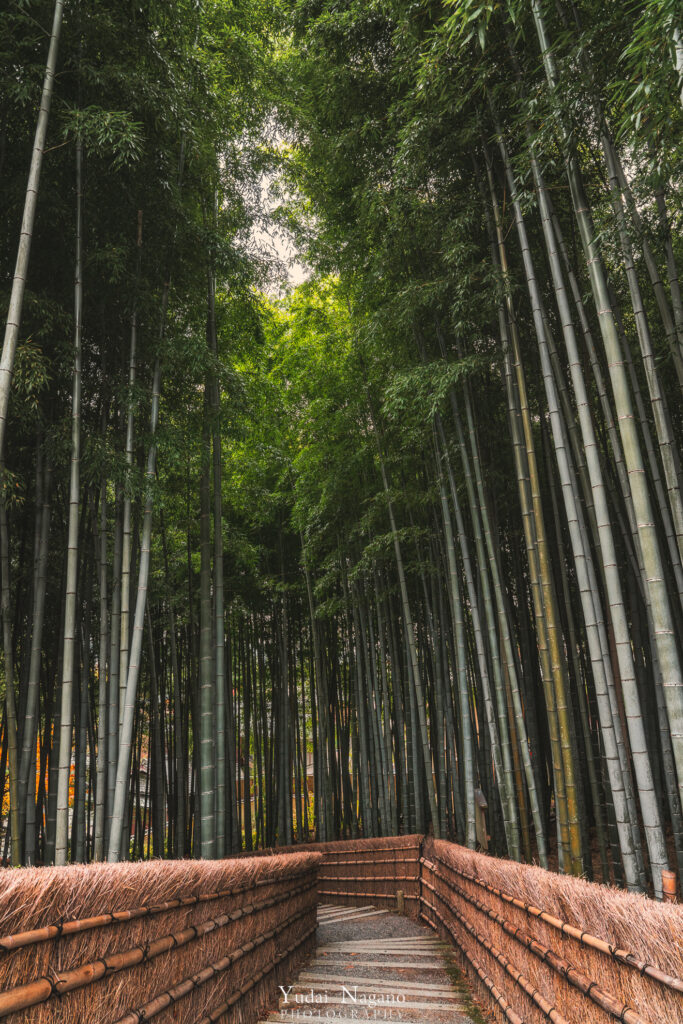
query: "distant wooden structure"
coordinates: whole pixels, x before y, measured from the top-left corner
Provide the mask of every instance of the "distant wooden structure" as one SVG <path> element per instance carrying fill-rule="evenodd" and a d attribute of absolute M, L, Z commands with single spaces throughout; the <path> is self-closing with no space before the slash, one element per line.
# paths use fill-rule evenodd
<path fill-rule="evenodd" d="M 488 852 L 488 838 L 486 816 L 486 812 L 488 805 L 485 795 L 481 789 L 475 788 L 475 824 L 476 840 L 479 847 L 484 852 Z"/>

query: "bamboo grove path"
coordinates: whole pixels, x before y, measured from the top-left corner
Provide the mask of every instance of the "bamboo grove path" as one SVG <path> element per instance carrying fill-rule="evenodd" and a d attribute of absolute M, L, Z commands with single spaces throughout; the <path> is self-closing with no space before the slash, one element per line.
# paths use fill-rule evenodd
<path fill-rule="evenodd" d="M 452 947 L 441 940 L 425 925 L 370 904 L 360 907 L 327 905 L 318 907 L 318 944 L 314 959 L 294 978 L 281 987 L 278 1008 L 259 1024 L 360 1024 L 365 1021 L 389 1024 L 482 1024 L 491 1019 L 474 1005 L 469 988 L 455 966 Z"/>
<path fill-rule="evenodd" d="M 683 1024 L 683 907 L 514 862 L 501 860 L 426 835 L 334 841 L 219 861 L 175 861 L 19 869 L 4 876 L 0 892 L 0 1018 L 14 1024 L 141 1024 L 155 1018 L 180 1024 L 255 1024 L 484 1024 L 491 1019 L 514 1024 Z"/>

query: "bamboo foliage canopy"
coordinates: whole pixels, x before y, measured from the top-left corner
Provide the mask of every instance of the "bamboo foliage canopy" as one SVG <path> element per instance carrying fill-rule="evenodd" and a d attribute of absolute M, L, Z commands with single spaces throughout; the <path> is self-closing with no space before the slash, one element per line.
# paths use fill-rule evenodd
<path fill-rule="evenodd" d="M 454 0 L 443 6 L 400 0 L 122 4 L 8 0 L 0 46 L 0 293 L 8 314 L 0 364 L 1 853 L 7 865 L 224 856 L 299 843 L 421 834 L 661 898 L 683 875 L 683 499 L 681 494 L 683 25 L 674 0 L 625 5 L 541 0 Z"/>

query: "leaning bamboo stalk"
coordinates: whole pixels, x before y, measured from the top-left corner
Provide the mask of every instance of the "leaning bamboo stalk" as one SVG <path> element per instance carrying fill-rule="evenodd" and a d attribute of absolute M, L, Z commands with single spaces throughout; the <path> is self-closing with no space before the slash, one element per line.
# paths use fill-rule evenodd
<path fill-rule="evenodd" d="M 639 724 L 639 703 L 621 586 L 605 489 L 586 387 L 559 257 L 562 247 L 553 219 L 548 195 L 535 154 L 531 149 L 531 162 L 552 278 L 577 406 L 589 477 L 589 484 L 595 517 L 596 547 L 599 554 L 610 612 L 623 691 L 633 711 L 628 717 L 631 746 L 636 751 L 635 761 L 640 795 L 648 791 L 647 779 L 650 775 L 649 791 L 652 787 L 647 753 L 640 759 L 637 752 L 646 749 Z M 620 720 L 612 712 L 610 706 L 614 683 L 606 647 L 601 638 L 602 614 L 598 588 L 591 583 L 594 570 L 590 547 L 584 544 L 584 559 L 574 559 L 581 581 L 581 592 L 595 685 L 602 739 L 605 745 L 606 765 L 615 806 L 621 851 L 629 888 L 638 888 L 637 869 L 625 781 L 630 773 L 624 772 L 620 749 Z M 591 337 L 574 278 L 570 277 L 585 338 Z M 579 544 L 585 532 L 581 504 L 575 503 L 580 532 Z M 618 435 L 614 429 L 610 437 L 616 461 L 620 447 Z M 609 404 L 604 394 L 603 411 L 611 416 Z M 624 479 L 624 485 L 630 501 L 628 482 Z M 588 573 L 588 580 L 583 580 L 584 568 Z M 592 600 L 594 616 L 589 615 Z"/>
<path fill-rule="evenodd" d="M 178 908 L 185 908 L 199 904 L 227 898 L 262 887 L 290 881 L 309 874 L 309 868 L 299 872 L 284 877 L 270 876 L 252 881 L 246 884 L 221 890 L 168 900 L 158 904 L 143 905 L 123 911 L 115 911 L 78 920 L 73 920 L 0 937 L 0 951 L 8 952 L 24 947 L 115 924 L 123 923 L 168 912 Z"/>
<path fill-rule="evenodd" d="M 608 146 L 617 176 L 619 189 L 625 200 L 629 215 L 638 237 L 638 241 L 648 273 L 679 383 L 683 385 L 683 355 L 681 348 L 683 341 L 683 320 L 681 316 L 681 297 L 674 255 L 671 245 L 667 211 L 661 187 L 657 185 L 655 193 L 661 239 L 664 249 L 672 303 L 670 306 L 654 255 L 647 236 L 645 225 L 634 198 L 632 189 L 626 177 L 621 157 L 603 119 L 603 131 L 604 145 Z"/>
<path fill-rule="evenodd" d="M 539 919 L 581 944 L 605 955 L 636 970 L 641 974 L 649 977 L 670 989 L 683 993 L 683 979 L 678 978 L 639 958 L 629 951 L 621 949 L 592 934 L 574 926 L 535 906 L 527 903 L 505 892 L 476 876 L 467 873 L 440 859 L 439 863 L 464 879 L 486 890 L 501 900 L 514 906 L 528 915 Z"/>
<path fill-rule="evenodd" d="M 119 700 L 119 731 L 121 730 L 130 643 L 130 611 L 132 548 L 132 476 L 135 436 L 135 401 L 134 392 L 136 381 L 137 341 L 137 306 L 141 269 L 142 243 L 142 210 L 138 210 L 136 266 L 133 304 L 130 320 L 130 337 L 128 387 L 126 421 L 125 472 L 125 481 L 123 493 L 123 515 L 120 590 L 121 599 L 120 618 Z"/>
<path fill-rule="evenodd" d="M 655 360 L 653 342 L 645 309 L 624 212 L 613 152 L 607 137 L 603 131 L 602 139 L 613 208 L 616 217 L 624 264 L 649 395 L 650 403 L 668 495 L 678 557 L 683 557 L 683 502 L 681 498 L 678 457 L 669 408 Z M 671 556 L 673 561 L 675 551 Z"/>
<path fill-rule="evenodd" d="M 128 850 L 124 848 L 124 824 L 129 786 L 129 775 L 136 701 L 140 666 L 150 567 L 154 497 L 153 489 L 156 475 L 157 437 L 161 391 L 162 365 L 161 352 L 158 350 L 152 375 L 149 441 L 145 477 L 145 494 L 138 574 L 138 586 L 125 686 L 122 675 L 119 683 L 124 707 L 119 707 L 118 752 L 114 774 L 113 801 L 110 818 L 106 860 L 114 863 L 127 858 Z M 171 284 L 169 273 L 162 288 L 158 341 L 164 343 Z M 183 133 L 181 140 L 177 176 L 178 187 L 182 181 L 186 150 L 186 139 Z M 175 240 L 174 232 L 170 250 Z"/>
<path fill-rule="evenodd" d="M 536 779 L 530 755 L 526 723 L 523 710 L 510 632 L 509 616 L 504 601 L 500 570 L 492 537 L 478 456 L 477 453 L 474 466 L 480 505 L 484 524 L 483 537 L 478 538 L 479 556 L 484 558 L 484 543 L 491 574 L 493 594 L 487 592 L 491 590 L 487 574 L 482 571 L 481 576 L 485 597 L 485 608 L 488 604 L 487 616 L 493 614 L 492 602 L 494 598 L 507 670 L 510 675 L 514 712 L 520 743 L 522 758 L 536 837 L 539 861 L 542 867 L 547 867 L 547 844 Z M 466 411 L 471 437 L 473 453 L 476 449 L 471 404 L 466 393 Z M 466 457 L 455 397 L 452 392 L 451 398 L 464 461 Z M 470 603 L 474 627 L 474 609 L 473 598 L 476 602 L 476 588 L 470 586 Z M 450 465 L 448 465 L 451 494 L 455 494 L 455 486 Z M 494 665 L 499 656 L 492 642 L 491 648 Z M 481 535 L 481 527 L 477 518 L 475 528 Z M 496 639 L 495 627 L 492 629 L 492 641 Z M 485 656 L 479 665 L 487 666 Z M 459 523 L 457 530 L 465 532 Z M 470 469 L 465 465 L 466 477 Z M 473 505 L 473 518 L 476 511 Z M 481 672 L 482 681 L 486 678 Z M 466 544 L 466 537 L 461 542 Z"/>
<path fill-rule="evenodd" d="M 585 531 L 580 529 L 579 510 L 572 482 L 571 452 L 568 446 L 551 368 L 549 344 L 550 334 L 540 289 L 536 275 L 516 185 L 507 149 L 498 126 L 500 148 L 510 190 L 515 221 L 524 263 L 540 355 L 558 469 L 560 475 L 576 572 L 581 584 L 581 596 L 587 630 L 594 624 L 594 598 L 586 576 L 586 556 L 590 557 L 590 551 L 586 552 Z M 632 694 L 627 689 L 625 698 L 630 700 L 638 711 L 629 715 L 633 755 L 641 796 L 641 806 L 651 861 L 655 875 L 657 866 L 666 866 L 666 857 L 657 801 L 646 798 L 653 790 L 652 774 L 642 726 L 637 690 Z M 630 888 L 638 888 L 633 874 L 634 858 L 630 855 L 626 841 L 622 840 L 622 854 Z M 552 248 L 549 219 L 544 217 L 544 227 L 548 248 Z M 595 658 L 593 665 L 599 673 L 604 669 Z M 602 686 L 602 680 L 597 680 L 596 690 Z M 619 791 L 613 790 L 615 802 Z M 622 823 L 618 814 L 618 825 Z"/>
<path fill-rule="evenodd" d="M 418 661 L 414 627 L 407 587 L 405 571 L 399 536 L 390 489 L 388 475 L 380 443 L 380 438 L 371 405 L 368 400 L 368 411 L 375 439 L 390 525 L 400 589 L 402 607 L 405 625 L 406 642 L 409 655 L 418 720 L 429 807 L 434 837 L 440 838 L 440 817 L 432 771 L 432 753 L 428 735 L 424 685 Z"/>
<path fill-rule="evenodd" d="M 456 894 L 497 924 L 516 941 L 549 966 L 575 988 L 606 1012 L 614 1016 L 625 1024 L 651 1024 L 647 1020 L 630 1007 L 599 987 L 596 982 L 577 969 L 568 961 L 530 935 L 517 928 L 491 908 L 482 903 L 455 884 L 450 882 L 428 861 L 424 860 L 425 866 L 437 877 L 441 878 L 452 892 Z M 446 898 L 435 889 L 423 881 L 448 908 L 450 912 L 458 914 Z"/>
<path fill-rule="evenodd" d="M 45 74 L 28 179 L 15 269 L 0 363 L 0 461 L 2 458 L 14 361 L 19 334 L 23 303 L 38 196 L 38 190 L 46 137 L 56 69 L 59 40 L 61 30 L 64 0 L 56 0 Z"/>
<path fill-rule="evenodd" d="M 124 951 L 81 965 L 74 969 L 38 979 L 0 994 L 0 1017 L 46 1002 L 54 995 L 60 996 L 89 985 L 107 976 L 149 961 L 162 954 L 186 945 L 217 929 L 222 928 L 246 916 L 266 910 L 314 887 L 314 880 L 306 885 L 299 886 L 281 895 L 243 907 L 197 925 L 192 925 L 178 932 L 169 933 L 143 945 L 136 945 Z"/>
<path fill-rule="evenodd" d="M 495 594 L 501 585 L 495 560 L 490 561 L 492 581 L 486 571 L 486 552 L 491 550 L 490 518 L 483 484 L 477 439 L 469 394 L 465 389 L 465 410 L 472 457 L 470 462 L 454 388 L 450 392 L 451 410 L 457 433 L 458 448 L 462 463 L 475 541 L 476 557 L 479 562 L 482 604 L 480 613 L 478 590 L 467 540 L 467 536 L 450 460 L 446 465 L 466 579 L 471 617 L 477 651 L 477 661 L 483 695 L 484 713 L 490 738 L 493 765 L 503 809 L 505 835 L 509 850 L 514 850 L 517 843 L 518 819 L 515 802 L 511 795 L 508 776 L 503 769 L 503 756 L 489 673 L 486 643 L 487 638 L 494 681 L 500 673 L 500 654 L 496 629 L 491 583 Z M 535 816 L 535 821 L 539 858 L 544 867 L 547 862 L 546 846 L 542 820 Z M 437 413 L 437 421 L 444 453 L 448 450 L 441 420 Z M 442 354 L 445 358 L 445 348 L 441 331 L 436 328 Z"/>
<path fill-rule="evenodd" d="M 108 862 L 117 862 L 126 851 L 122 850 L 125 809 L 129 785 L 129 776 L 135 716 L 135 702 L 141 659 L 141 654 L 150 564 L 153 506 L 153 486 L 155 477 L 157 448 L 156 431 L 158 425 L 161 383 L 161 363 L 159 355 L 155 363 L 152 386 L 152 403 L 150 417 L 150 429 L 151 439 L 148 451 L 146 474 L 146 489 L 139 569 L 138 594 L 127 677 L 121 729 L 119 733 L 119 745 L 107 856 Z M 167 283 L 162 302 L 162 324 L 165 318 L 169 287 Z"/>
<path fill-rule="evenodd" d="M 475 785 L 474 768 L 474 753 L 469 705 L 465 628 L 461 585 L 455 553 L 455 544 L 448 500 L 441 462 L 446 455 L 440 451 L 435 425 L 434 430 L 434 440 L 442 514 L 445 536 L 449 586 L 448 593 L 456 655 L 454 670 L 460 711 L 462 738 L 462 755 L 465 793 L 465 844 L 473 850 L 476 842 L 474 792 Z"/>

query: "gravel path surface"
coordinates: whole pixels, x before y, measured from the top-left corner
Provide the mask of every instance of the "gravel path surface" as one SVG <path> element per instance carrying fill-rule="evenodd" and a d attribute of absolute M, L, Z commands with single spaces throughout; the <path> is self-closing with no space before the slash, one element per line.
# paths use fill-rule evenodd
<path fill-rule="evenodd" d="M 262 1024 L 423 1024 L 486 1024 L 493 1019 L 474 1003 L 467 983 L 455 965 L 452 949 L 429 927 L 393 913 L 379 912 L 377 907 L 354 908 L 319 906 L 316 956 L 306 967 L 281 990 L 278 1009 L 271 1012 Z"/>

